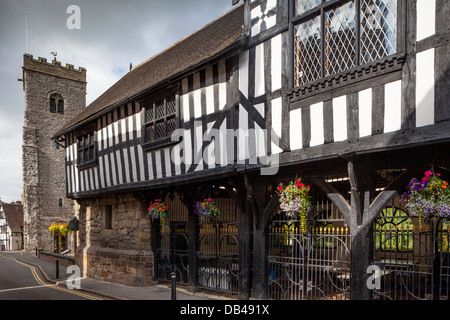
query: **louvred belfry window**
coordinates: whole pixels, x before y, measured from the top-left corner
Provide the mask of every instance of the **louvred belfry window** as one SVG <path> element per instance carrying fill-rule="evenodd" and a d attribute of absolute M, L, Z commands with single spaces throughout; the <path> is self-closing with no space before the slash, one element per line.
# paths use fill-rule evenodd
<path fill-rule="evenodd" d="M 52 94 L 50 98 L 50 111 L 51 113 L 55 113 L 64 114 L 64 99 L 58 94 Z"/>
<path fill-rule="evenodd" d="M 167 95 L 157 97 L 159 98 L 152 99 L 144 104 L 144 122 L 143 126 L 144 138 L 143 146 L 145 150 L 153 149 L 165 146 L 173 142 L 172 139 L 172 135 L 178 127 L 177 108 L 177 95 L 173 94 L 169 94 Z"/>
<path fill-rule="evenodd" d="M 319 0 L 295 0 L 295 16 L 292 20 L 294 24 L 294 68 L 295 86 L 298 87 L 348 70 L 353 68 L 397 53 L 397 16 L 398 0 L 346 0 L 341 1 Z"/>

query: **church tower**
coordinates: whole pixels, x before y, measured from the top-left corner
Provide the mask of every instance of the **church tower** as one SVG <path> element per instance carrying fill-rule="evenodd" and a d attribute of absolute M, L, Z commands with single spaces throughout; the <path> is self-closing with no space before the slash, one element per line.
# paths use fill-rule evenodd
<path fill-rule="evenodd" d="M 53 248 L 53 234 L 48 230 L 49 226 L 56 222 L 68 222 L 75 214 L 75 202 L 66 197 L 65 151 L 63 147 L 55 143 L 51 138 L 61 127 L 84 109 L 86 105 L 86 70 L 82 68 L 75 69 L 72 65 L 61 66 L 60 62 L 55 59 L 49 64 L 45 58 L 34 59 L 31 55 L 25 54 L 23 68 L 23 82 L 25 97 L 25 106 L 22 149 L 23 185 L 24 209 L 24 247 L 27 252 L 33 251 L 37 248 L 48 250 Z"/>

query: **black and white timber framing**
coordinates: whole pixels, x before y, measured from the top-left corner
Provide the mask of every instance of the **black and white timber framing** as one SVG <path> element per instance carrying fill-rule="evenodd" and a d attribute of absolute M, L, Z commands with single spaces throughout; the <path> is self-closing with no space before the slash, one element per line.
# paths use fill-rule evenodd
<path fill-rule="evenodd" d="M 133 192 L 187 185 L 234 176 L 240 177 L 243 190 L 241 208 L 254 211 L 253 216 L 241 215 L 241 227 L 248 223 L 240 232 L 245 247 L 240 250 L 241 261 L 249 257 L 252 244 L 253 285 L 251 294 L 255 298 L 267 298 L 266 244 L 257 241 L 265 237 L 270 216 L 277 204 L 276 197 L 266 199 L 266 186 L 275 185 L 302 166 L 307 168 L 326 163 L 326 174 L 333 174 L 332 168 L 342 168 L 341 162 L 345 161 L 344 171 L 349 175 L 352 186 L 352 202 L 348 202 L 317 173 L 309 180 L 325 192 L 349 222 L 359 260 L 352 260 L 353 275 L 352 294 L 354 298 L 368 299 L 370 293 L 361 287 L 369 258 L 364 255 L 369 225 L 387 202 L 399 193 L 399 184 L 408 182 L 404 175 L 388 187 L 370 204 L 365 197 L 366 185 L 362 178 L 366 159 L 380 155 L 402 154 L 402 164 L 391 159 L 396 167 L 403 167 L 414 154 L 414 148 L 429 148 L 442 153 L 431 159 L 445 159 L 450 141 L 449 70 L 450 40 L 450 3 L 446 0 L 397 0 L 396 50 L 393 54 L 298 87 L 294 87 L 294 29 L 299 20 L 294 17 L 295 0 L 248 0 L 233 10 L 242 10 L 243 32 L 244 41 L 170 79 L 170 87 L 177 86 L 176 103 L 178 126 L 174 141 L 149 150 L 143 149 L 145 107 L 142 103 L 148 96 L 165 89 L 162 83 L 155 89 L 125 99 L 113 105 L 105 105 L 103 110 L 59 132 L 55 137 L 64 137 L 66 150 L 67 195 L 71 198 L 93 198 L 112 193 Z M 95 132 L 96 162 L 86 168 L 78 165 L 77 136 L 90 130 Z M 243 262 L 242 274 L 249 275 L 251 267 Z M 331 0 L 326 5 L 342 4 L 344 0 Z M 250 296 L 247 282 L 241 296 Z M 361 1 L 354 0 L 358 8 Z"/>
<path fill-rule="evenodd" d="M 292 56 L 286 1 L 246 1 L 251 28 L 248 45 L 242 47 L 241 52 L 214 62 L 210 65 L 178 80 L 179 92 L 176 97 L 181 143 L 146 152 L 142 147 L 142 124 L 144 111 L 138 100 L 121 105 L 94 120 L 97 158 L 96 166 L 81 170 L 77 166 L 76 131 L 67 136 L 67 189 L 69 197 L 90 196 L 115 190 L 137 189 L 231 171 L 249 166 L 270 165 L 271 160 L 279 160 L 279 166 L 288 164 L 356 152 L 370 152 L 376 149 L 387 149 L 410 144 L 430 142 L 448 138 L 449 127 L 448 88 L 444 87 L 446 73 L 442 68 L 445 64 L 448 29 L 438 33 L 429 30 L 421 31 L 422 25 L 407 24 L 400 18 L 398 53 L 375 62 L 352 69 L 299 88 L 292 89 Z M 418 19 L 432 19 L 438 26 L 443 14 L 437 9 L 416 11 Z M 415 11 L 415 3 L 407 5 L 406 1 L 398 0 L 398 10 L 402 17 Z M 413 32 L 419 34 L 413 45 L 418 48 L 413 52 L 405 45 Z M 207 133 L 212 129 L 220 130 L 220 138 Z M 436 8 L 445 7 L 444 3 L 437 1 Z M 423 39 L 425 32 L 434 32 Z M 277 154 L 279 159 L 270 159 Z"/>

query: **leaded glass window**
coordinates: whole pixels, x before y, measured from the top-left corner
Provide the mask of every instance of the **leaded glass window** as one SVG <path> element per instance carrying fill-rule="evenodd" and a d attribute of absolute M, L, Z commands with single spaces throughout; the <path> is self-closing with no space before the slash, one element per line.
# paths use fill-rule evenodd
<path fill-rule="evenodd" d="M 177 128 L 176 107 L 176 97 L 174 94 L 154 99 L 147 103 L 145 107 L 144 126 L 144 130 L 145 134 L 144 139 L 144 143 L 151 143 L 166 138 L 170 138 L 172 134 Z"/>
<path fill-rule="evenodd" d="M 310 82 L 312 82 L 321 78 L 321 72 L 322 68 L 321 63 L 321 43 L 320 20 L 320 16 L 317 16 L 301 24 L 296 27 L 295 46 L 295 76 L 298 82 L 297 86 Z"/>
<path fill-rule="evenodd" d="M 396 32 L 397 34 L 397 1 L 385 1 L 363 0 L 361 2 L 361 64 L 367 63 L 396 53 L 397 49 Z"/>
<path fill-rule="evenodd" d="M 78 156 L 77 163 L 79 167 L 83 169 L 96 164 L 96 150 L 95 131 L 90 131 L 92 132 L 82 134 L 82 135 L 78 136 L 77 141 L 77 146 Z"/>
<path fill-rule="evenodd" d="M 337 74 L 363 64 L 395 54 L 397 50 L 397 0 L 346 0 L 331 2 L 327 0 L 295 0 L 294 53 L 294 66 L 295 86 L 301 86 L 328 76 Z"/>
<path fill-rule="evenodd" d="M 302 14 L 320 5 L 322 1 L 320 0 L 296 0 L 295 3 L 295 11 L 297 15 Z"/>
<path fill-rule="evenodd" d="M 340 6 L 326 10 L 324 16 L 325 24 L 325 76 L 333 75 L 356 66 L 356 18 L 355 1 L 350 1 Z"/>

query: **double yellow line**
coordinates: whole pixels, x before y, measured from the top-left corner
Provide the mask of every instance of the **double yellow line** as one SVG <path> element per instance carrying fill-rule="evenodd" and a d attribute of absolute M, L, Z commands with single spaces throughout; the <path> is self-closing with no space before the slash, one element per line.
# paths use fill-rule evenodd
<path fill-rule="evenodd" d="M 30 269 L 33 276 L 38 283 L 39 284 L 44 287 L 50 288 L 64 292 L 83 297 L 92 300 L 104 300 L 100 298 L 92 295 L 80 292 L 75 289 L 70 290 L 66 288 L 58 286 L 57 284 L 49 284 L 43 281 L 39 276 L 34 266 L 24 263 L 16 259 L 17 258 L 10 257 L 4 254 L 1 254 L 1 256 L 27 267 Z"/>

